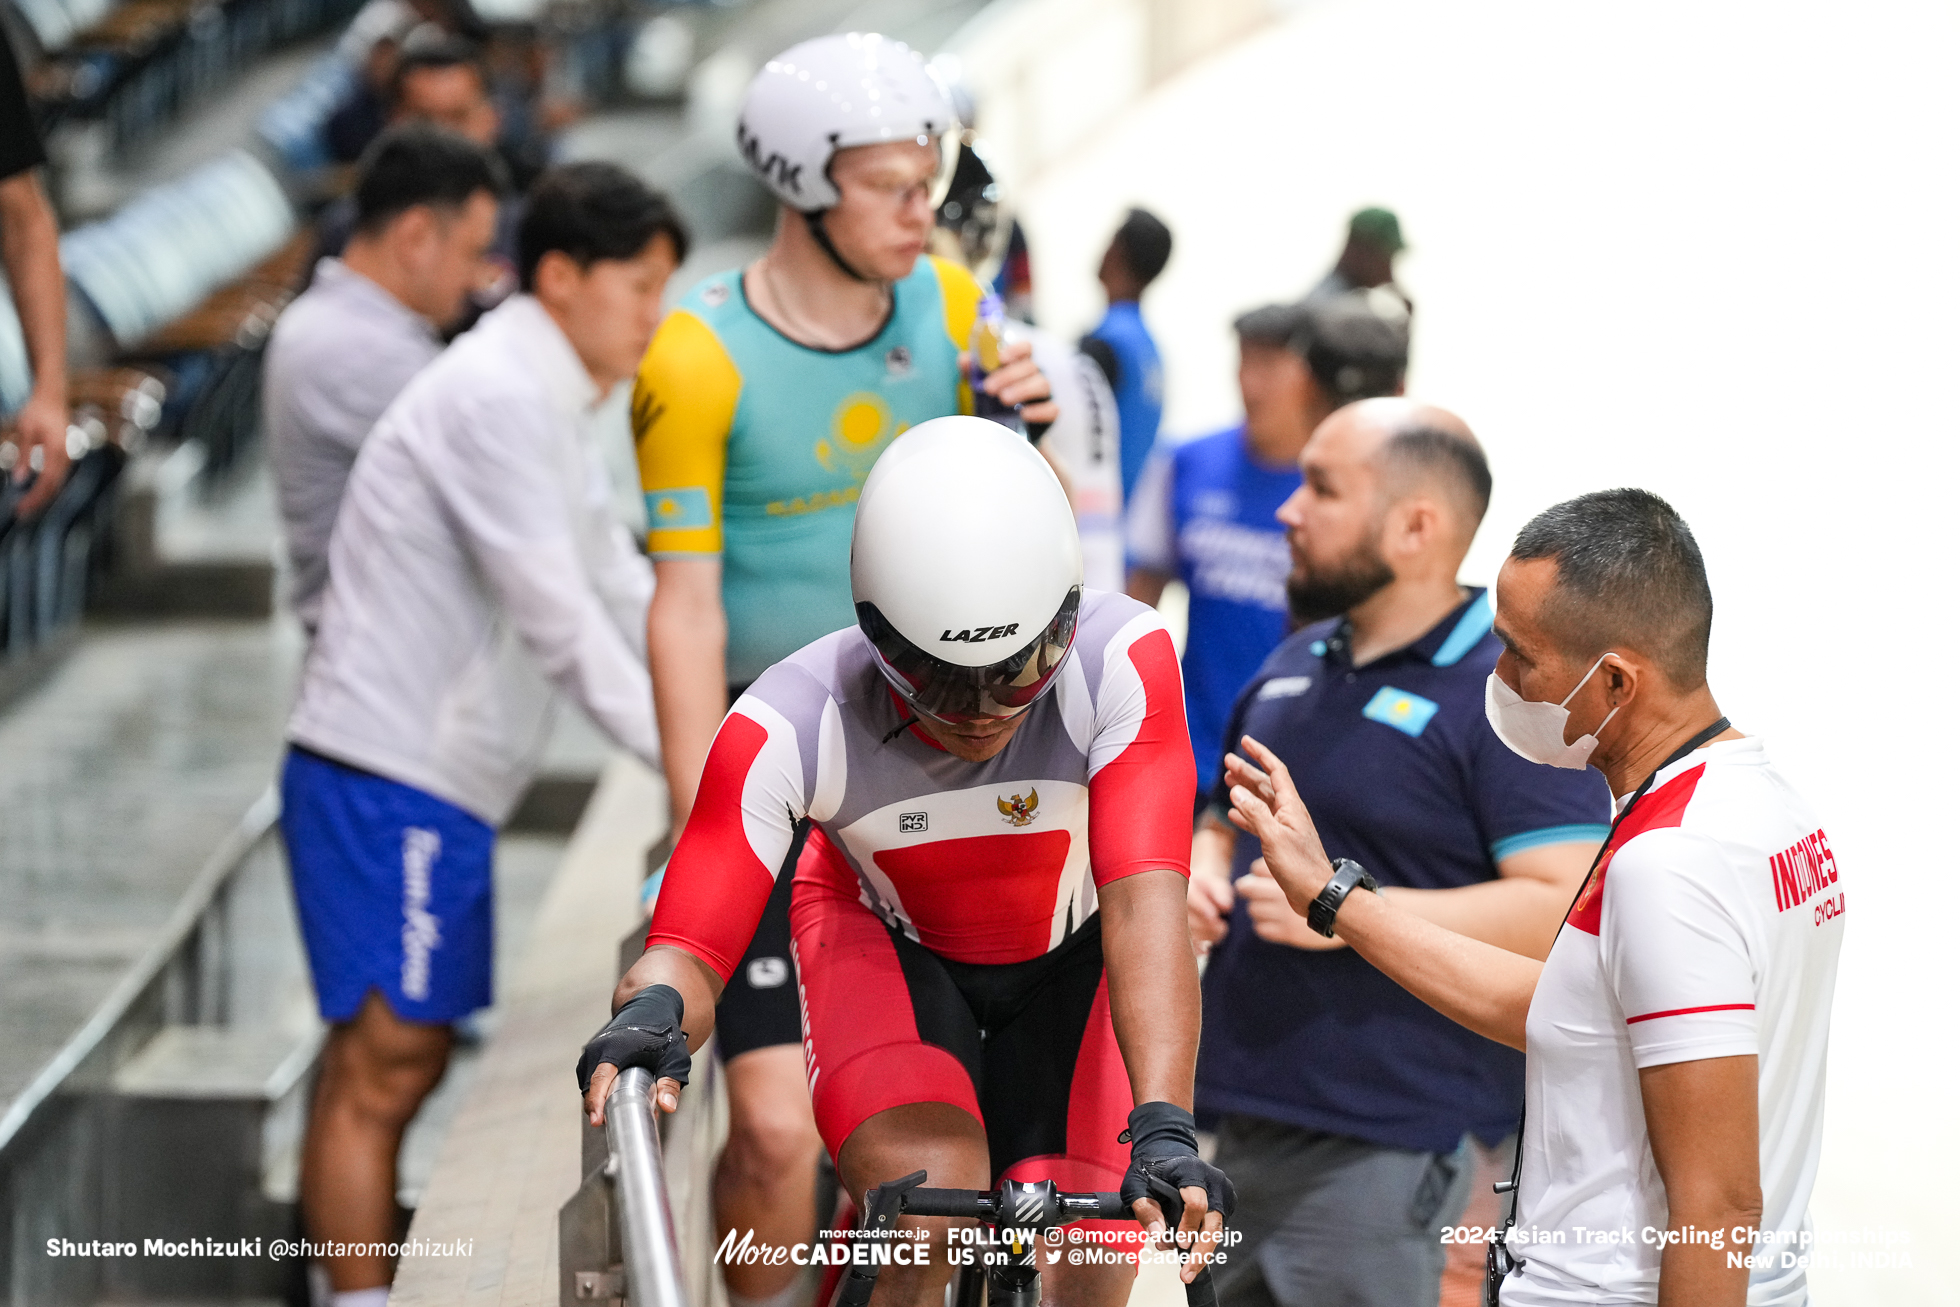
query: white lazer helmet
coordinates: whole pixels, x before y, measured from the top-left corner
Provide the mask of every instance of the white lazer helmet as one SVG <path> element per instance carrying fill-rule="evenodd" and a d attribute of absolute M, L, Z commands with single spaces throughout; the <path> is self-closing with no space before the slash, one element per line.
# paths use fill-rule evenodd
<path fill-rule="evenodd" d="M 922 422 L 893 441 L 872 468 L 858 502 L 851 551 L 852 590 L 860 628 L 883 675 L 913 711 L 946 723 L 1019 714 L 1049 689 L 1072 648 L 1081 593 L 1083 560 L 1068 497 L 1047 463 L 1026 439 L 995 422 L 963 415 Z M 984 491 L 984 503 L 968 497 Z"/>
<path fill-rule="evenodd" d="M 841 149 L 890 141 L 937 137 L 960 126 L 950 98 L 917 53 L 904 44 L 871 32 L 819 37 L 794 46 L 768 62 L 748 87 L 737 123 L 737 141 L 745 160 L 783 203 L 808 215 L 837 205 L 840 196 L 828 172 L 833 155 Z"/>

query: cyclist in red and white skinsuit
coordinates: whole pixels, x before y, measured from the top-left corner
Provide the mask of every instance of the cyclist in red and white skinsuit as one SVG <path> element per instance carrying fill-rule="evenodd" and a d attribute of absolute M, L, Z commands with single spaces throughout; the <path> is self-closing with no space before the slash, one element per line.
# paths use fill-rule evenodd
<path fill-rule="evenodd" d="M 853 587 L 861 624 L 819 639 L 766 671 L 732 707 L 711 748 L 697 801 L 668 869 L 642 958 L 619 985 L 616 1020 L 590 1044 L 580 1070 L 595 1120 L 616 1065 L 685 1073 L 675 1024 L 696 1048 L 711 1030 L 714 997 L 741 958 L 793 840 L 804 838 L 791 909 L 810 1084 L 819 1128 L 851 1194 L 924 1167 L 934 1187 L 990 1188 L 1003 1176 L 1142 1196 L 1152 1173 L 1181 1190 L 1185 1228 L 1217 1228 L 1231 1201 L 1223 1176 L 1197 1159 L 1189 1112 L 1198 1025 L 1198 982 L 1182 909 L 1194 778 L 1175 649 L 1156 612 L 1124 596 L 1080 589 L 1080 553 L 1066 496 L 1038 452 L 1000 424 L 955 416 L 922 424 L 893 443 L 865 483 L 853 540 Z M 1121 1302 L 1130 1267 L 1042 1267 L 1064 1303 Z M 887 1268 L 878 1290 L 884 1303 L 935 1299 L 947 1270 Z M 1147 1197 L 1132 1207 L 1147 1225 L 1161 1216 Z M 663 1107 L 679 1089 L 661 1081 Z"/>

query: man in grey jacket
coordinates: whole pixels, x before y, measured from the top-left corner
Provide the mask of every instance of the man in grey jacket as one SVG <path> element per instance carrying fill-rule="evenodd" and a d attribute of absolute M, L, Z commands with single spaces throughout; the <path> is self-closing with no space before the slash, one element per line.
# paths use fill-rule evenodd
<path fill-rule="evenodd" d="M 317 631 L 327 581 L 328 545 L 347 479 L 363 441 L 382 412 L 442 347 L 438 332 L 458 319 L 485 266 L 484 257 L 494 234 L 503 169 L 489 151 L 453 133 L 426 126 L 400 127 L 379 139 L 364 158 L 355 190 L 356 228 L 341 258 L 322 259 L 311 286 L 281 314 L 267 349 L 263 416 L 291 568 L 289 600 L 310 637 Z"/>
<path fill-rule="evenodd" d="M 613 515 L 593 418 L 600 401 L 635 369 L 657 324 L 665 283 L 685 252 L 685 236 L 668 205 L 621 169 L 589 162 L 548 172 L 531 191 L 519 238 L 522 287 L 407 384 L 360 448 L 333 533 L 328 588 L 288 733 L 281 822 L 321 1015 L 332 1024 L 302 1160 L 301 1203 L 313 1238 L 353 1247 L 387 1244 L 394 1229 L 395 1162 L 403 1130 L 445 1069 L 454 1021 L 491 1001 L 493 839 L 536 770 L 558 692 L 574 700 L 619 746 L 659 766 L 643 636 L 653 574 Z M 323 1258 L 340 1307 L 381 1307 L 393 1267 L 386 1256 L 364 1254 Z"/>

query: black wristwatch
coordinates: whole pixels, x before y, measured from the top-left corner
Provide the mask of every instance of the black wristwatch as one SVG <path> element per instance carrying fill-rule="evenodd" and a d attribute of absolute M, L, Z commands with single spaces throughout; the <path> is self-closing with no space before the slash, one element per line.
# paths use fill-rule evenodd
<path fill-rule="evenodd" d="M 1306 915 L 1309 927 L 1324 937 L 1332 938 L 1334 932 L 1336 915 L 1351 890 L 1358 887 L 1370 892 L 1378 891 L 1378 883 L 1361 865 L 1349 859 L 1341 858 L 1333 862 L 1333 875 L 1318 896 L 1310 904 Z"/>

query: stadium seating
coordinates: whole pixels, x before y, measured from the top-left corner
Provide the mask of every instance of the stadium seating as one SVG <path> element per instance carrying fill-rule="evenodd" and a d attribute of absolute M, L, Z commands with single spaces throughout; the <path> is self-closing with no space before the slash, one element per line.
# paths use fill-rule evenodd
<path fill-rule="evenodd" d="M 208 295 L 277 251 L 292 235 L 297 221 L 280 183 L 259 159 L 238 149 L 174 181 L 143 194 L 108 219 L 68 232 L 61 241 L 62 266 L 117 342 L 126 350 L 199 305 Z"/>
<path fill-rule="evenodd" d="M 170 124 L 181 113 L 220 90 L 266 52 L 337 23 L 359 6 L 354 0 L 123 0 L 14 0 L 46 58 L 35 81 L 45 128 L 73 119 L 99 120 L 107 124 L 109 150 L 124 155 Z"/>

